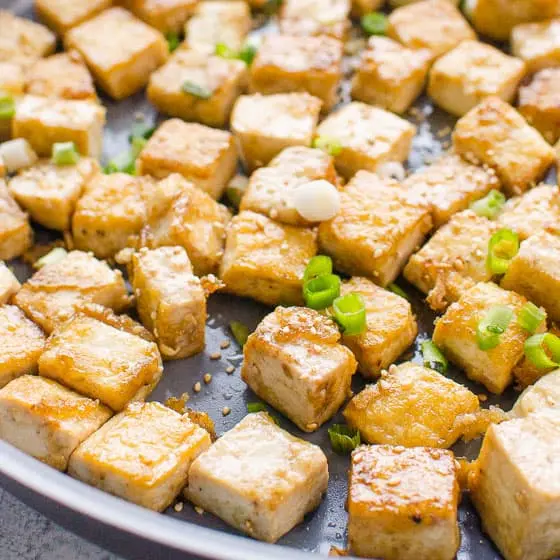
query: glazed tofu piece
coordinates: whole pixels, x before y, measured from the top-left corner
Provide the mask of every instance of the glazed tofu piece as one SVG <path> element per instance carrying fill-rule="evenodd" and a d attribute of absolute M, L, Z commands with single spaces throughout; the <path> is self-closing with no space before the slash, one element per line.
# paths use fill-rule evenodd
<path fill-rule="evenodd" d="M 270 162 L 269 166 L 258 169 L 252 174 L 240 204 L 240 211 L 247 210 L 263 214 L 279 222 L 299 226 L 308 226 L 313 224 L 298 213 L 295 207 L 294 197 L 298 188 L 304 184 L 316 180 L 325 180 L 336 186 L 337 178 L 333 162 L 333 158 L 321 150 L 300 146 L 285 149 Z"/>
<path fill-rule="evenodd" d="M 76 205 L 72 221 L 72 231 L 75 247 L 80 250 L 91 251 L 99 258 L 110 258 L 122 249 L 130 245 L 146 223 L 152 197 L 155 189 L 153 182 L 150 178 L 136 177 L 121 172 L 108 175 L 99 173 L 93 176 L 85 186 L 85 190 Z"/>
<path fill-rule="evenodd" d="M 187 482 L 189 469 L 196 458 L 210 447 L 211 441 L 208 432 L 190 420 L 187 414 L 182 415 L 156 402 L 144 403 L 133 403 L 124 411 L 113 418 L 82 444 L 71 456 L 68 471 L 71 476 L 114 495 L 156 511 L 163 511 L 171 504 Z"/>
<path fill-rule="evenodd" d="M 329 475 L 327 460 L 322 450 L 317 446 L 295 437 L 278 427 L 267 413 L 248 414 L 242 421 L 216 441 L 212 447 L 195 460 L 189 472 L 189 479 L 185 494 L 194 504 L 216 515 L 232 526 L 254 538 L 273 543 L 303 520 L 304 515 L 318 507 L 327 488 Z"/>
<path fill-rule="evenodd" d="M 476 40 L 476 34 L 457 7 L 447 0 L 426 0 L 397 8 L 389 15 L 387 36 L 411 49 L 426 49 L 431 52 L 432 58 L 436 58 L 451 50 L 464 40 Z"/>
<path fill-rule="evenodd" d="M 25 72 L 23 66 L 20 64 L 8 61 L 4 62 L 0 60 L 0 91 L 4 95 L 11 97 L 15 100 L 24 93 L 25 85 Z M 12 136 L 12 125 L 13 117 L 4 115 L 0 122 L 0 142 L 9 141 Z M 0 178 L 4 175 L 0 172 Z M 0 164 L 3 162 L 0 157 Z"/>
<path fill-rule="evenodd" d="M 327 35 L 339 39 L 345 39 L 350 28 L 350 22 L 349 18 L 351 7 L 351 0 L 285 0 L 280 8 L 279 21 L 280 30 L 283 34 L 290 35 L 310 36 L 317 35 Z"/>
<path fill-rule="evenodd" d="M 353 99 L 379 107 L 400 114 L 404 113 L 412 104 L 423 90 L 429 67 L 430 51 L 410 49 L 386 37 L 373 36 L 369 39 L 367 47 L 362 53 L 360 64 L 353 78 L 351 95 Z"/>
<path fill-rule="evenodd" d="M 560 19 L 553 19 L 545 21 L 541 21 L 533 23 L 520 24 L 513 28 L 511 35 L 511 46 L 513 54 L 524 60 L 531 72 L 535 72 L 544 68 L 560 66 Z M 560 15 L 559 11 L 556 15 Z"/>
<path fill-rule="evenodd" d="M 31 95 L 25 95 L 17 105 L 16 113 L 12 123 L 12 133 L 14 138 L 23 138 L 27 140 L 35 152 L 40 156 L 47 157 L 51 156 L 53 144 L 63 142 L 74 142 L 77 150 L 83 155 L 99 158 L 101 154 L 106 110 L 100 105 L 87 100 L 56 99 Z"/>
<path fill-rule="evenodd" d="M 403 272 L 405 279 L 427 295 L 427 303 L 436 311 L 443 312 L 452 303 L 456 301 L 468 290 L 480 282 L 489 282 L 493 276 L 487 267 L 488 244 L 492 236 L 500 227 L 495 223 L 468 210 L 454 215 L 448 223 L 440 228 L 418 252 L 411 256 Z"/>
<path fill-rule="evenodd" d="M 536 129 L 527 124 L 524 118 L 512 107 L 497 97 L 488 97 L 458 121 L 453 134 L 453 144 L 457 153 L 472 163 L 485 165 L 495 170 L 505 192 L 509 196 L 522 193 L 540 180 L 555 160 L 555 153 Z"/>
<path fill-rule="evenodd" d="M 557 443 L 560 436 L 560 414 L 556 411 L 541 413 L 491 426 L 486 434 L 478 460 L 474 486 L 471 491 L 471 496 L 481 517 L 484 530 L 508 560 L 541 559 L 557 557 L 560 553 L 560 454 L 560 449 Z"/>
<path fill-rule="evenodd" d="M 38 18 L 59 35 L 62 36 L 70 29 L 97 15 L 104 10 L 109 8 L 113 5 L 113 0 L 35 0 L 35 10 Z"/>
<path fill-rule="evenodd" d="M 560 302 L 557 297 L 560 287 L 560 237 L 543 231 L 532 236 L 522 243 L 519 251 L 512 261 L 501 283 L 502 288 L 514 291 L 524 296 L 537 305 L 545 308 L 550 319 L 554 321 L 560 322 Z"/>
<path fill-rule="evenodd" d="M 29 223 L 28 216 L 20 208 L 11 195 L 4 180 L 0 178 L 0 260 L 9 260 L 20 256 L 31 246 L 33 239 L 33 233 Z"/>
<path fill-rule="evenodd" d="M 36 373 L 38 360 L 44 349 L 46 338 L 43 332 L 36 324 L 29 320 L 19 308 L 13 305 L 0 305 L 0 340 L 3 350 L 0 356 L 0 388 L 6 386 L 10 381 L 28 373 Z"/>
<path fill-rule="evenodd" d="M 338 85 L 342 77 L 342 67 L 343 45 L 341 41 L 327 36 L 303 37 L 280 35 L 269 35 L 264 39 L 250 68 L 250 91 L 254 93 L 269 94 L 305 91 L 323 101 L 323 111 L 329 111 L 338 99 Z"/>
<path fill-rule="evenodd" d="M 375 171 L 380 164 L 387 162 L 402 162 L 407 159 L 416 131 L 416 127 L 405 120 L 385 110 L 358 102 L 353 102 L 330 114 L 317 128 L 316 137 L 330 139 L 337 142 L 341 147 L 340 151 L 335 157 L 335 165 L 338 170 L 347 180 L 360 170 Z"/>
<path fill-rule="evenodd" d="M 357 556 L 383 558 L 387 560 L 452 560 L 457 552 L 460 542 L 457 512 L 460 495 L 458 480 L 458 468 L 452 452 L 421 447 L 410 449 L 388 445 L 361 446 L 353 452 L 349 480 L 348 511 L 348 539 L 351 552 Z"/>
<path fill-rule="evenodd" d="M 359 335 L 343 335 L 342 341 L 354 354 L 359 364 L 359 370 L 365 378 L 373 378 L 378 377 L 382 371 L 397 360 L 414 341 L 418 331 L 417 324 L 410 303 L 404 298 L 381 288 L 366 278 L 354 277 L 342 284 L 341 295 L 356 293 L 360 294 L 365 302 L 367 326 L 365 332 Z"/>
<path fill-rule="evenodd" d="M 147 91 L 148 98 L 162 113 L 189 121 L 195 121 L 209 126 L 226 127 L 229 123 L 229 118 L 234 102 L 243 91 L 247 80 L 247 66 L 243 61 L 208 55 L 200 52 L 182 49 L 177 49 L 165 64 L 151 75 Z M 184 88 L 190 88 L 194 93 L 188 93 Z"/>
<path fill-rule="evenodd" d="M 527 388 L 518 398 L 511 412 L 514 417 L 525 417 L 533 414 L 537 414 L 548 409 L 556 409 L 560 414 L 560 370 L 556 370 L 543 376 L 533 385 Z"/>
<path fill-rule="evenodd" d="M 528 301 L 522 296 L 503 289 L 492 283 L 480 283 L 464 293 L 459 300 L 451 305 L 443 316 L 436 320 L 433 340 L 449 360 L 464 369 L 469 378 L 483 384 L 491 393 L 501 394 L 512 381 L 512 371 L 524 355 L 524 344 L 531 334 L 522 328 L 515 319 L 511 320 L 504 333 L 500 335 L 500 342 L 496 347 L 488 350 L 481 350 L 477 342 L 477 327 L 491 309 L 497 305 L 509 307 L 516 316 Z M 539 327 L 539 331 L 547 329 L 544 321 Z"/>
<path fill-rule="evenodd" d="M 24 375 L 16 379 L 0 390 L 0 438 L 39 460 L 61 471 L 66 470 L 70 456 L 76 448 L 111 417 L 112 412 L 98 401 L 80 395 L 51 380 L 33 375 Z"/>
<path fill-rule="evenodd" d="M 289 93 L 287 94 L 276 94 L 264 96 L 260 94 L 241 96 L 234 106 L 231 118 L 231 129 L 235 136 L 240 154 L 246 167 L 250 171 L 268 164 L 273 158 L 285 148 L 293 146 L 311 146 L 322 104 L 321 100 L 306 93 Z"/>
<path fill-rule="evenodd" d="M 161 358 L 156 344 L 106 324 L 96 319 L 78 313 L 69 321 L 56 330 L 50 337 L 38 362 L 40 375 L 60 382 L 82 394 L 101 401 L 115 411 L 122 411 L 131 400 L 143 400 L 156 386 L 162 374 Z"/>
<path fill-rule="evenodd" d="M 382 7 L 386 0 L 352 0 L 352 16 L 358 17 L 369 13 L 377 10 Z"/>
<path fill-rule="evenodd" d="M 230 178 L 234 175 L 237 163 L 237 157 L 234 139 L 231 133 L 195 123 L 186 123 L 178 119 L 170 119 L 161 124 L 141 152 L 137 161 L 137 169 L 139 174 L 146 174 L 162 179 L 174 173 L 178 173 L 215 199 L 220 198 Z"/>
<path fill-rule="evenodd" d="M 341 207 L 337 216 L 331 220 L 320 224 L 319 229 L 319 243 L 322 250 L 333 258 L 336 269 L 349 275 L 360 275 L 368 277 L 381 286 L 386 286 L 395 280 L 409 257 L 422 243 L 426 234 L 430 231 L 432 224 L 429 207 L 409 202 L 407 189 L 390 180 L 384 180 L 375 174 L 365 171 L 359 171 L 354 177 L 340 192 Z"/>
<path fill-rule="evenodd" d="M 10 268 L 2 261 L 0 261 L 0 305 L 6 304 L 11 298 L 14 295 L 18 292 L 21 286 L 18 280 Z"/>
<path fill-rule="evenodd" d="M 436 61 L 430 71 L 428 85 L 428 95 L 442 108 L 453 115 L 462 116 L 487 97 L 495 96 L 509 103 L 513 102 L 519 85 L 526 72 L 526 65 L 522 60 L 505 54 L 493 46 L 474 40 L 468 40 L 461 43 Z"/>
<path fill-rule="evenodd" d="M 180 34 L 183 29 L 185 23 L 194 13 L 199 0 L 122 0 L 121 5 L 130 11 L 139 18 L 152 27 L 157 29 L 163 34 L 172 33 Z"/>
<path fill-rule="evenodd" d="M 228 226 L 225 250 L 220 267 L 220 278 L 225 284 L 228 292 L 244 297 L 249 297 L 269 305 L 303 305 L 302 289 L 304 272 L 308 262 L 317 252 L 317 236 L 314 230 L 286 225 L 278 223 L 262 215 L 248 211 L 244 211 L 234 217 Z"/>
<path fill-rule="evenodd" d="M 326 316 L 309 308 L 291 307 L 286 308 L 279 306 L 259 324 L 244 346 L 244 359 L 241 374 L 242 378 L 257 395 L 280 411 L 304 431 L 312 433 L 335 414 L 350 394 L 351 378 L 356 371 L 357 363 L 351 351 L 340 343 L 341 336 L 337 326 Z"/>
<path fill-rule="evenodd" d="M 194 16 L 186 23 L 185 28 L 186 44 L 189 49 L 206 54 L 215 54 L 216 44 L 223 44 L 235 51 L 240 50 L 252 26 L 250 8 L 246 2 L 237 0 L 230 0 L 212 1 L 204 0 L 198 3 Z"/>
<path fill-rule="evenodd" d="M 129 12 L 119 7 L 115 7 L 105 11 L 72 29 L 64 37 L 65 48 L 79 51 L 102 89 L 113 98 L 118 100 L 123 99 L 142 89 L 148 82 L 150 74 L 165 62 L 168 56 L 168 45 L 163 35 L 134 16 Z"/>
<path fill-rule="evenodd" d="M 132 287 L 135 294 L 139 317 L 146 328 L 154 333 L 162 356 L 167 359 L 176 359 L 188 357 L 202 351 L 205 345 L 206 297 L 200 281 L 194 274 L 185 249 L 177 246 L 159 248 L 154 250 L 142 249 L 132 257 Z"/>
<path fill-rule="evenodd" d="M 22 171 L 9 182 L 9 189 L 13 197 L 29 214 L 34 221 L 48 228 L 65 231 L 70 229 L 72 216 L 77 202 L 87 184 L 99 170 L 99 165 L 96 160 L 89 158 L 81 158 L 76 164 L 59 166 L 46 159 L 39 161 L 37 165 Z"/>
<path fill-rule="evenodd" d="M 99 304 L 112 309 L 117 312 L 123 311 L 129 304 L 129 299 L 122 274 L 119 270 L 113 270 L 104 262 L 97 260 L 93 255 L 79 251 L 71 251 L 65 258 L 44 266 L 29 279 L 14 297 L 14 301 L 28 316 L 48 333 L 71 317 L 79 307 L 87 303 Z"/>
<path fill-rule="evenodd" d="M 518 109 L 530 125 L 537 129 L 549 143 L 554 144 L 560 139 L 560 68 L 548 68 L 536 73 L 528 84 L 519 89 Z"/>

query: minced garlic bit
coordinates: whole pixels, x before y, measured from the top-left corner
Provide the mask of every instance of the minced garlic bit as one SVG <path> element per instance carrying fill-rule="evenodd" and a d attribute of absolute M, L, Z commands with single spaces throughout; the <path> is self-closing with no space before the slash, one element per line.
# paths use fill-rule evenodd
<path fill-rule="evenodd" d="M 193 387 L 194 392 L 199 393 L 201 390 L 201 383 L 197 381 Z"/>
<path fill-rule="evenodd" d="M 340 211 L 340 195 L 337 188 L 331 183 L 322 179 L 305 183 L 298 187 L 294 194 L 293 200 L 296 211 L 305 219 L 312 222 L 320 222 L 332 219 Z"/>
<path fill-rule="evenodd" d="M 209 373 L 205 373 L 203 377 L 203 378 L 205 384 L 209 384 L 210 383 L 212 379 L 212 375 Z"/>
<path fill-rule="evenodd" d="M 225 416 L 229 415 L 231 412 L 231 408 L 226 406 L 222 410 L 222 415 Z"/>

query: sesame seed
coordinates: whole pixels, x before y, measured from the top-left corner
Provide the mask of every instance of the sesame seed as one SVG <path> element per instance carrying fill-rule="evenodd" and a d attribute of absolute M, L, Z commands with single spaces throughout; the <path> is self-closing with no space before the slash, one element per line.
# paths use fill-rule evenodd
<path fill-rule="evenodd" d="M 221 353 L 219 352 L 215 352 L 211 354 L 209 356 L 211 360 L 217 360 L 221 358 Z"/>
<path fill-rule="evenodd" d="M 231 366 L 231 365 L 226 368 L 226 373 L 231 374 L 235 371 L 235 370 L 234 366 Z"/>
<path fill-rule="evenodd" d="M 197 381 L 193 387 L 194 392 L 198 393 L 199 392 L 201 391 L 201 383 Z"/>
<path fill-rule="evenodd" d="M 182 511 L 184 506 L 183 502 L 179 502 L 175 504 L 174 509 L 176 512 L 180 512 Z"/>
<path fill-rule="evenodd" d="M 204 514 L 204 509 L 198 506 L 195 506 L 194 509 L 195 510 L 197 514 L 202 515 Z"/>
<path fill-rule="evenodd" d="M 210 383 L 212 379 L 212 375 L 209 373 L 205 373 L 203 377 L 203 378 L 205 384 L 209 384 Z"/>
<path fill-rule="evenodd" d="M 230 414 L 231 410 L 231 408 L 229 407 L 224 407 L 222 410 L 223 417 L 224 416 L 226 416 Z"/>
<path fill-rule="evenodd" d="M 222 349 L 227 349 L 230 345 L 231 344 L 230 340 L 226 339 L 221 342 L 220 347 Z"/>

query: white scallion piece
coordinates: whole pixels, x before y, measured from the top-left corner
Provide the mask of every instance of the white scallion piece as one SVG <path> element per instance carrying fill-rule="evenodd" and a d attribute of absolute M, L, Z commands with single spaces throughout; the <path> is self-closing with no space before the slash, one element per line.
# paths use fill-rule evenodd
<path fill-rule="evenodd" d="M 14 139 L 0 144 L 0 155 L 8 173 L 13 173 L 21 169 L 32 166 L 38 159 L 37 155 L 25 139 L 20 138 L 18 139 Z"/>
<path fill-rule="evenodd" d="M 316 180 L 304 184 L 297 188 L 294 194 L 294 206 L 297 212 L 305 219 L 311 222 L 320 222 L 332 219 L 340 211 L 340 196 L 336 187 L 332 184 L 325 180 Z"/>

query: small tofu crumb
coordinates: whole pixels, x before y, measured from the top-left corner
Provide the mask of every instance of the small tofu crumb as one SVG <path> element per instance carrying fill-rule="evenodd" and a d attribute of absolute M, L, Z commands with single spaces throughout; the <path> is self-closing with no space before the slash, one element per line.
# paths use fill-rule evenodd
<path fill-rule="evenodd" d="M 210 373 L 206 373 L 205 375 L 204 373 L 203 379 L 205 384 L 209 384 L 210 383 L 212 379 L 212 375 Z"/>
<path fill-rule="evenodd" d="M 201 390 L 201 384 L 200 382 L 196 382 L 194 386 L 193 385 L 193 389 L 195 393 L 199 393 Z"/>

